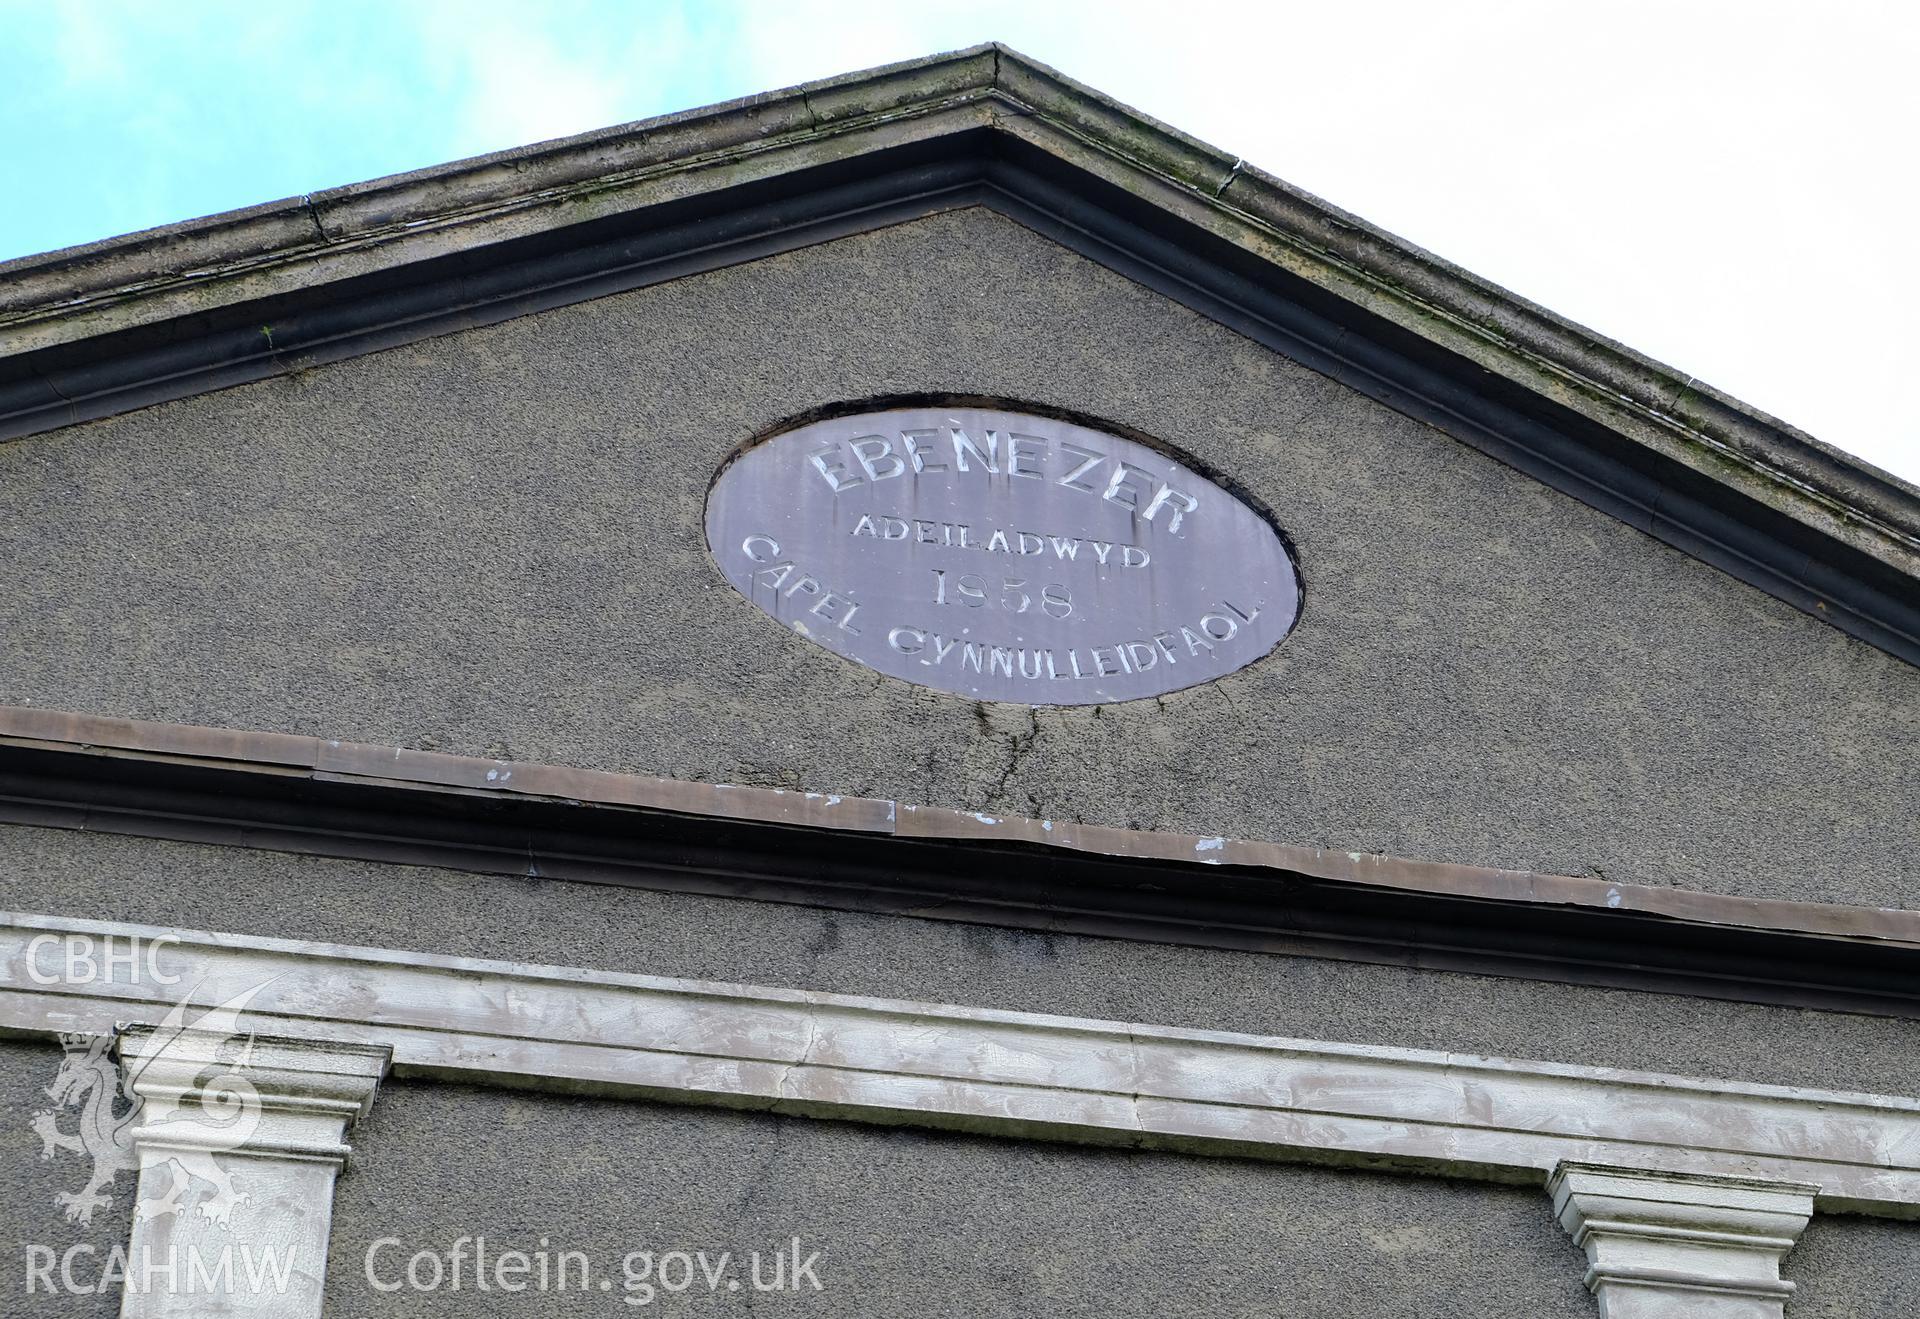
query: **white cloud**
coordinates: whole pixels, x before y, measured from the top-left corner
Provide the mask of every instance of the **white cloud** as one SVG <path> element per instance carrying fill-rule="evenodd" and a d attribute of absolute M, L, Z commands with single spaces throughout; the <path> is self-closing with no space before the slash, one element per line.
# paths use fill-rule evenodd
<path fill-rule="evenodd" d="M 1912 479 L 1920 479 L 1920 415 L 1904 396 L 1920 346 L 1920 266 L 1907 255 L 1905 234 L 1919 210 L 1920 10 L 1908 4 L 1621 0 L 1602 6 L 1408 0 L 1239 4 L 829 4 L 785 1 L 744 6 L 743 47 L 767 86 L 995 37 L 1552 309 Z"/>
<path fill-rule="evenodd" d="M 433 87 L 451 154 L 482 153 L 583 132 L 680 107 L 663 101 L 660 94 L 691 56 L 678 9 L 638 11 L 630 29 L 610 32 L 603 13 L 597 23 L 573 12 L 582 6 L 531 6 L 438 0 L 397 9 L 396 16 L 412 23 L 422 66 Z"/>
<path fill-rule="evenodd" d="M 99 232 L 188 213 L 351 180 L 340 169 L 403 168 L 500 149 L 995 37 L 1559 312 L 1910 477 L 1920 477 L 1920 416 L 1904 396 L 1920 347 L 1920 272 L 1904 237 L 1919 207 L 1920 9 L 1909 3 L 1639 0 L 1584 6 L 1476 0 L 1144 4 L 991 0 L 751 0 L 628 4 L 567 0 L 535 5 L 453 0 L 381 5 L 345 1 L 333 6 L 207 4 L 192 24 L 157 6 L 79 3 L 32 9 L 54 32 L 45 55 L 77 123 L 109 125 L 125 162 L 88 184 Z M 228 193 L 168 202 L 180 177 L 229 161 Z M 345 110 L 379 149 L 343 150 L 333 121 Z M 245 112 L 260 105 L 243 133 L 211 120 Z"/>
<path fill-rule="evenodd" d="M 62 78 L 69 86 L 110 85 L 126 76 L 124 31 L 106 11 L 91 5 L 75 3 L 50 7 L 44 14 L 53 24 L 52 53 Z"/>

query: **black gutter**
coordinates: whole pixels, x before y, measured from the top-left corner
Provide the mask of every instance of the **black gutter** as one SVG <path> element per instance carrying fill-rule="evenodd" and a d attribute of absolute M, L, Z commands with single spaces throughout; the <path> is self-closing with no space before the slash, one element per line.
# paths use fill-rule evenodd
<path fill-rule="evenodd" d="M 1022 844 L 903 837 L 547 799 L 513 799 L 455 787 L 346 779 L 147 757 L 0 743 L 0 823 L 104 832 L 159 839 L 744 899 L 1102 937 L 1343 960 L 1909 1018 L 1920 1017 L 1920 948 L 1910 943 L 1703 922 L 1623 911 L 1368 885 L 1269 870 L 1062 851 Z"/>

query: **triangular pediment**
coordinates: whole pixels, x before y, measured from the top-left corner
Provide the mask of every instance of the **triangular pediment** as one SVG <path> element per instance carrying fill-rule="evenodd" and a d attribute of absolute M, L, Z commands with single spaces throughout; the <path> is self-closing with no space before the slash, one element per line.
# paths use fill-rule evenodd
<path fill-rule="evenodd" d="M 1282 353 L 1909 661 L 1920 659 L 1920 499 L 1912 487 L 1504 291 L 998 45 L 981 47 L 0 265 L 0 437 L 19 437 L 148 405 L 967 206 L 989 207 Z"/>

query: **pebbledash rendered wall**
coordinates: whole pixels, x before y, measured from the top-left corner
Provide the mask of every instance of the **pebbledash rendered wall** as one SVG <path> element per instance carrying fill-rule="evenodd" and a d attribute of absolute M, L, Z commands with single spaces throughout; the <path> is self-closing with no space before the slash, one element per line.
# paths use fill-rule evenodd
<path fill-rule="evenodd" d="M 1914 907 L 1911 858 L 1920 851 L 1920 671 L 986 211 L 974 208 L 0 446 L 0 548 L 12 601 L 0 643 L 0 703 L 302 734 L 725 783 L 759 784 L 1760 896 Z M 783 419 L 847 399 L 949 392 L 1028 400 L 1109 419 L 1183 449 L 1270 508 L 1297 548 L 1306 596 L 1299 627 L 1265 662 L 1161 701 L 1058 711 L 984 707 L 876 676 L 786 634 L 723 583 L 703 542 L 702 505 L 714 472 L 736 446 Z"/>
<path fill-rule="evenodd" d="M 354 1135 L 354 1162 L 338 1184 L 327 1287 L 328 1315 L 591 1314 L 600 1302 L 560 1293 L 481 1303 L 471 1290 L 377 1292 L 366 1280 L 397 1281 L 410 1254 L 483 1234 L 499 1249 L 583 1250 L 604 1273 L 633 1251 L 768 1251 L 797 1234 L 821 1259 L 822 1292 L 784 1297 L 783 1311 L 825 1315 L 1113 1314 L 1137 1309 L 1179 1314 L 1359 1316 L 1592 1316 L 1580 1252 L 1557 1225 L 1540 1190 L 1392 1173 L 1100 1149 L 584 1097 L 392 1081 Z M 0 866 L 27 879 L 18 903 L 33 910 L 267 935 L 283 933 L 498 958 L 1213 1028 L 1423 1047 L 1806 1086 L 1912 1094 L 1920 1079 L 1912 1022 L 1674 996 L 1111 940 L 18 827 L 0 832 Z M 1920 1224 L 1820 1213 L 1787 1260 L 1795 1316 L 1897 1316 L 1920 1283 Z M 26 1121 L 61 1059 L 46 1043 L 0 1043 L 8 1128 L 0 1138 L 0 1241 L 18 1260 L 22 1244 L 124 1240 L 125 1197 L 87 1233 L 61 1226 L 52 1197 L 79 1179 L 73 1159 L 44 1164 Z M 55 1294 L 39 1314 L 113 1315 L 118 1299 Z M 695 1313 L 663 1295 L 644 1312 Z"/>
<path fill-rule="evenodd" d="M 1910 907 L 1920 835 L 1920 672 L 984 210 L 971 209 L 0 446 L 0 550 L 10 603 L 0 646 L 0 703 L 332 737 L 708 781 L 772 785 L 1780 898 Z M 636 1248 L 758 1249 L 796 1233 L 824 1253 L 824 1290 L 787 1306 L 812 1314 L 1591 1315 L 1580 1258 L 1535 1188 L 1049 1144 L 397 1080 L 353 1135 L 357 1162 L 338 1184 L 328 1314 L 581 1313 L 568 1299 L 373 1291 L 361 1265 L 378 1237 L 421 1246 L 479 1233 L 521 1246 L 543 1234 L 609 1259 Z M 0 831 L 1 906 L 32 912 L 1029 1011 L 1908 1095 L 1920 1088 L 1920 1042 L 1910 1021 L 1340 962 L 1144 944 L 14 826 Z M 719 579 L 700 534 L 707 483 L 737 444 L 785 418 L 851 398 L 952 393 L 1074 408 L 1173 443 L 1271 509 L 1296 548 L 1307 595 L 1300 625 L 1270 658 L 1215 684 L 1148 701 L 1073 711 L 980 705 L 876 676 L 782 632 Z M 1897 1315 L 1920 1284 L 1920 1226 L 1819 1214 L 1787 1262 L 1795 1316 Z M 1 1043 L 0 1245 L 44 1240 L 55 1188 L 24 1118 L 60 1059 L 46 1043 Z M 52 1296 L 44 1313 L 114 1314 L 114 1297 Z"/>

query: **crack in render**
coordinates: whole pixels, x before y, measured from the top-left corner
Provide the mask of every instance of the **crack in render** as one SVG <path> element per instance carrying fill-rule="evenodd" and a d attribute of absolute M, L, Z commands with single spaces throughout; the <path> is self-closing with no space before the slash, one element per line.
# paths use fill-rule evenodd
<path fill-rule="evenodd" d="M 314 226 L 321 241 L 326 244 L 331 245 L 335 240 L 326 230 L 316 207 L 311 193 L 303 193 L 302 198 L 302 204 Z"/>
<path fill-rule="evenodd" d="M 1246 162 L 1243 158 L 1237 158 L 1227 174 L 1213 192 L 1213 197 L 1217 199 L 1221 197 L 1241 171 Z"/>
<path fill-rule="evenodd" d="M 1132 1030 L 1126 1030 L 1126 1035 L 1129 1072 L 1128 1084 L 1130 1092 L 1128 1103 L 1128 1115 L 1132 1123 L 1132 1138 L 1128 1143 L 1135 1148 L 1144 1148 L 1148 1145 L 1146 1128 L 1142 1110 L 1144 1097 L 1141 1082 L 1141 1038 Z"/>
<path fill-rule="evenodd" d="M 62 389 L 52 377 L 43 372 L 35 371 L 34 375 L 53 393 L 71 409 L 76 405 L 77 400 Z"/>
<path fill-rule="evenodd" d="M 806 1014 L 807 1037 L 796 1059 L 784 1066 L 775 1081 L 772 1107 L 778 1112 L 786 1102 L 795 1097 L 788 1092 L 789 1080 L 796 1069 L 810 1064 L 811 1056 L 819 1036 L 819 1018 L 816 1010 Z"/>
<path fill-rule="evenodd" d="M 1009 783 L 1036 744 L 1041 732 L 1037 711 L 1028 708 L 1029 727 L 1027 732 L 1006 732 L 1008 755 L 996 781 L 987 794 L 986 805 L 990 808 L 1003 808 Z M 1037 812 L 1040 803 L 1028 792 L 1029 812 Z"/>

